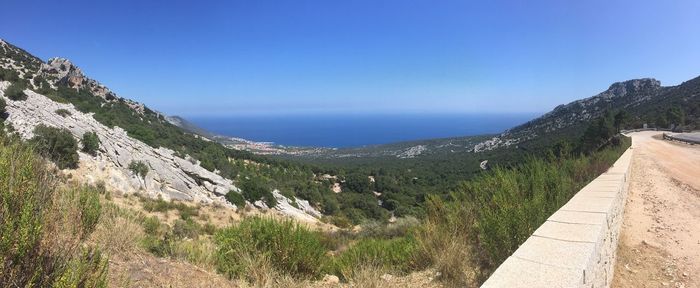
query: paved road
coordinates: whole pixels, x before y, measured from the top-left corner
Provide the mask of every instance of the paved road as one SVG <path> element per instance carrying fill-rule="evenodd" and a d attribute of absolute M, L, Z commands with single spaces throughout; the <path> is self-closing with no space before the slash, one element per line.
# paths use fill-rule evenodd
<path fill-rule="evenodd" d="M 691 145 L 661 140 L 661 133 L 655 131 L 633 132 L 633 157 L 629 191 L 624 217 L 621 237 L 619 245 L 613 287 L 700 287 L 700 145 Z"/>

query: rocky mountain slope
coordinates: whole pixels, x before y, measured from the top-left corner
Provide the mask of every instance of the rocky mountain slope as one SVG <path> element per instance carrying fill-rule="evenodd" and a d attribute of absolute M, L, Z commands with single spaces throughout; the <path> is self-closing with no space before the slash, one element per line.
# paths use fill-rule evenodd
<path fill-rule="evenodd" d="M 15 74 L 0 80 L 0 97 L 7 102 L 5 123 L 12 127 L 23 139 L 32 138 L 34 129 L 38 124 L 67 129 L 77 140 L 86 132 L 95 132 L 100 140 L 100 147 L 96 156 L 80 153 L 80 171 L 66 171 L 88 183 L 104 182 L 106 187 L 122 193 L 137 193 L 155 198 L 173 199 L 206 203 L 215 203 L 234 208 L 224 197 L 227 193 L 241 193 L 232 179 L 228 179 L 215 170 L 211 171 L 202 167 L 201 162 L 189 156 L 164 147 L 155 147 L 133 137 L 118 125 L 110 127 L 95 118 L 94 113 L 85 113 L 72 104 L 51 95 L 58 87 L 67 87 L 76 91 L 89 91 L 92 97 L 100 97 L 102 106 L 118 103 L 131 109 L 136 121 L 164 118 L 140 103 L 120 97 L 98 82 L 85 76 L 81 70 L 67 59 L 53 58 L 44 62 L 23 50 L 0 39 L 0 68 L 4 75 Z M 289 215 L 311 221 L 321 215 L 308 202 L 298 199 L 290 200 L 276 191 L 274 195 L 278 202 L 277 209 Z M 5 90 L 13 83 L 23 83 L 27 99 L 14 101 L 5 96 Z M 143 177 L 136 175 L 128 168 L 133 161 L 143 161 L 149 168 L 149 172 Z M 261 202 L 256 205 L 265 208 L 265 204 Z"/>
<path fill-rule="evenodd" d="M 657 118 L 663 115 L 670 107 L 678 107 L 684 110 L 690 121 L 686 124 L 691 129 L 696 126 L 696 121 L 700 114 L 698 94 L 700 85 L 700 78 L 695 78 L 677 86 L 665 87 L 658 80 L 650 78 L 643 78 L 614 83 L 606 90 L 594 96 L 559 106 L 540 117 L 506 131 L 499 135 L 475 145 L 473 151 L 478 152 L 494 150 L 503 147 L 508 147 L 530 142 L 540 142 L 549 139 L 548 144 L 568 136 L 575 136 L 582 133 L 587 124 L 607 111 L 625 110 L 632 118 L 628 120 L 630 127 L 640 128 L 645 124 L 651 127 L 669 128 L 659 122 Z"/>

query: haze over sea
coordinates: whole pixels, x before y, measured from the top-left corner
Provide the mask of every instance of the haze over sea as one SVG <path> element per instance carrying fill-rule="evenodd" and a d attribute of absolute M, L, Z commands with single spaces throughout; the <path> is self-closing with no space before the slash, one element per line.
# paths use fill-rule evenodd
<path fill-rule="evenodd" d="M 499 133 L 536 117 L 535 113 L 521 114 L 402 114 L 336 115 L 327 114 L 319 115 L 281 115 L 209 116 L 187 117 L 190 121 L 214 133 L 256 141 L 267 142 L 288 146 L 335 147 L 339 148 L 391 143 L 396 142 L 415 140 Z"/>

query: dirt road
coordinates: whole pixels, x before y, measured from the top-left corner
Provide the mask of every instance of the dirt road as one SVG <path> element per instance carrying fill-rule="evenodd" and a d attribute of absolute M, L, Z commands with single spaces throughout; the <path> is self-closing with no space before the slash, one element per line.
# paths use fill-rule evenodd
<path fill-rule="evenodd" d="M 690 145 L 661 140 L 659 132 L 646 131 L 632 134 L 634 153 L 631 170 L 630 184 L 614 276 L 613 287 L 700 287 L 700 145 Z"/>

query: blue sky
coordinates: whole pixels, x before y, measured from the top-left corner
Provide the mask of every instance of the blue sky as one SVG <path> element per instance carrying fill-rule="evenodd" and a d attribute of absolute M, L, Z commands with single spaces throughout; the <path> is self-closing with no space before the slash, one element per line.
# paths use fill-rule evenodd
<path fill-rule="evenodd" d="M 318 113 L 485 113 L 544 112 L 561 103 L 593 95 L 607 88 L 612 82 L 641 77 L 655 77 L 665 85 L 674 85 L 700 75 L 700 1 L 376 1 L 263 1 L 59 1 L 5 0 L 0 11 L 0 37 L 44 59 L 55 56 L 68 57 L 88 74 L 124 97 L 135 99 L 163 112 L 188 116 L 209 115 Z"/>

